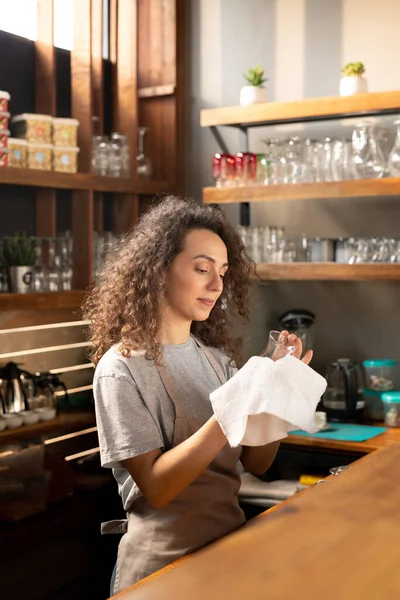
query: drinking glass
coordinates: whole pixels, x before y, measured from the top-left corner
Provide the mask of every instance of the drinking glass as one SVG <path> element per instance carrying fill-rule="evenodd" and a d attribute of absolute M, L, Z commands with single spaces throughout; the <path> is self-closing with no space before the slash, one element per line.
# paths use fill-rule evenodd
<path fill-rule="evenodd" d="M 393 123 L 396 125 L 397 129 L 396 137 L 394 145 L 389 155 L 388 165 L 389 175 L 392 177 L 400 177 L 400 120 L 397 120 Z"/>
<path fill-rule="evenodd" d="M 269 334 L 268 344 L 261 354 L 262 357 L 266 357 L 271 359 L 275 361 L 285 357 L 285 356 L 293 354 L 295 350 L 295 345 L 288 345 L 288 335 L 284 335 L 281 331 L 271 330 Z"/>
<path fill-rule="evenodd" d="M 235 178 L 236 177 L 235 170 L 235 157 L 229 154 L 222 154 L 220 164 L 220 177 L 221 187 L 234 187 L 236 183 Z"/>
<path fill-rule="evenodd" d="M 240 186 L 244 186 L 253 185 L 256 179 L 257 163 L 257 158 L 254 153 L 246 152 L 238 152 L 235 157 L 235 173 L 236 183 Z"/>
<path fill-rule="evenodd" d="M 368 123 L 362 122 L 357 125 L 353 131 L 352 138 L 353 160 L 355 175 L 357 179 L 366 179 L 383 177 L 385 169 L 384 162 L 384 157 L 375 137 L 373 129 Z"/>
<path fill-rule="evenodd" d="M 219 153 L 215 153 L 212 160 L 212 174 L 214 178 L 216 187 L 222 187 L 221 176 L 221 154 Z"/>
<path fill-rule="evenodd" d="M 145 155 L 144 150 L 144 141 L 146 134 L 148 131 L 148 127 L 138 127 L 138 154 L 136 158 L 136 163 L 137 173 L 138 177 L 146 178 L 150 178 L 152 174 L 152 167 L 150 159 Z"/>
<path fill-rule="evenodd" d="M 109 149 L 107 136 L 97 135 L 93 137 L 92 165 L 92 169 L 95 174 L 105 176 L 107 175 L 108 169 Z"/>

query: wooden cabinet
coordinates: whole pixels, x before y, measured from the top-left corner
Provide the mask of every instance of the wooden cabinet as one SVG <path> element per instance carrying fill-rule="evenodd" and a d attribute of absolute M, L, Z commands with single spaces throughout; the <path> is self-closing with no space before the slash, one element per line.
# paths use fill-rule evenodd
<path fill-rule="evenodd" d="M 104 202 L 111 203 L 112 230 L 119 234 L 125 232 L 156 195 L 177 192 L 183 189 L 184 59 L 184 0 L 108 0 L 74 0 L 74 47 L 70 56 L 71 104 L 71 117 L 79 119 L 78 142 L 80 149 L 79 172 L 75 175 L 10 168 L 0 168 L 0 185 L 29 186 L 35 188 L 36 221 L 35 230 L 37 236 L 53 236 L 57 235 L 57 189 L 72 190 L 71 213 L 72 233 L 74 241 L 73 290 L 85 290 L 92 282 L 92 261 L 93 231 L 103 231 Z M 56 60 L 53 40 L 54 0 L 38 0 L 38 39 L 35 45 L 36 74 L 35 111 L 56 116 Z M 129 178 L 102 177 L 91 174 L 93 134 L 105 134 L 106 112 L 111 114 L 109 130 L 127 134 L 131 160 L 131 173 Z M 139 179 L 136 173 L 137 135 L 138 125 L 149 128 L 146 151 L 152 161 L 153 171 L 151 179 Z M 32 293 L 22 302 L 27 309 L 37 307 L 46 295 L 46 306 L 50 306 L 53 298 L 55 307 L 65 304 L 61 294 L 42 294 L 39 302 Z M 0 293 L 0 310 L 13 305 L 13 295 Z M 65 302 L 70 306 L 72 301 L 81 302 L 81 295 L 66 293 Z M 104 43 L 109 49 L 109 59 L 103 59 Z M 16 305 L 22 301 L 15 296 Z"/>

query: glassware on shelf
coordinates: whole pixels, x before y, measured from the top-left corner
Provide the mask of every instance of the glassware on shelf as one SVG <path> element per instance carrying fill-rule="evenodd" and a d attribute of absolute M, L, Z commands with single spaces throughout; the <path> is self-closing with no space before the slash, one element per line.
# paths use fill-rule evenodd
<path fill-rule="evenodd" d="M 220 164 L 220 177 L 221 187 L 233 187 L 235 184 L 235 157 L 229 154 L 222 154 Z"/>
<path fill-rule="evenodd" d="M 374 133 L 373 127 L 364 121 L 355 126 L 352 136 L 353 162 L 355 175 L 357 179 L 367 179 L 383 177 L 385 170 L 384 157 Z"/>
<path fill-rule="evenodd" d="M 108 150 L 108 174 L 113 177 L 129 177 L 130 171 L 129 148 L 127 142 L 127 136 L 117 132 L 113 132 L 111 135 Z"/>
<path fill-rule="evenodd" d="M 400 177 L 400 120 L 396 120 L 394 123 L 397 128 L 396 137 L 394 145 L 389 155 L 388 164 L 388 168 L 389 176 L 394 177 Z"/>
<path fill-rule="evenodd" d="M 148 127 L 138 127 L 138 154 L 136 158 L 136 163 L 137 173 L 138 177 L 145 178 L 150 178 L 152 174 L 152 165 L 149 157 L 145 155 L 144 150 L 144 141 L 146 134 L 148 131 Z"/>
<path fill-rule="evenodd" d="M 236 181 L 237 185 L 242 186 L 248 186 L 254 184 L 256 180 L 257 164 L 257 156 L 253 153 L 247 152 L 241 153 L 241 152 L 236 154 L 235 159 L 235 171 Z"/>
<path fill-rule="evenodd" d="M 212 174 L 215 181 L 215 186 L 218 187 L 222 187 L 221 178 L 221 154 L 219 153 L 215 153 L 212 160 Z"/>
<path fill-rule="evenodd" d="M 59 272 L 59 280 L 58 282 L 60 291 L 68 291 L 72 289 L 72 280 L 73 272 L 72 268 L 73 250 L 73 240 L 70 231 L 65 231 L 56 238 L 56 253 Z"/>
<path fill-rule="evenodd" d="M 101 233 L 94 232 L 93 237 L 93 280 L 97 282 L 105 265 L 110 252 L 113 252 L 120 239 L 118 235 L 110 231 L 105 231 Z"/>

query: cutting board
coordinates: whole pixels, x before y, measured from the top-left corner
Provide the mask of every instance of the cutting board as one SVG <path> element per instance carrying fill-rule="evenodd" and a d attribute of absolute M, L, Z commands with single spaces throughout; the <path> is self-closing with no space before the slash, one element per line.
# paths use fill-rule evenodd
<path fill-rule="evenodd" d="M 320 439 L 326 439 L 340 441 L 362 442 L 381 434 L 388 429 L 385 427 L 380 427 L 341 423 L 328 423 L 330 429 L 326 431 L 322 431 L 315 434 L 309 434 L 301 430 L 290 431 L 290 435 L 295 435 L 315 438 Z"/>

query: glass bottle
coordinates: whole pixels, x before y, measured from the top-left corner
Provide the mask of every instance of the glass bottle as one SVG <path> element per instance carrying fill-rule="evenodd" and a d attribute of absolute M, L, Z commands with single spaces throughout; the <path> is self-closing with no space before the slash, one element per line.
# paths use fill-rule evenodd
<path fill-rule="evenodd" d="M 150 159 L 144 154 L 144 139 L 148 129 L 147 127 L 138 127 L 138 154 L 136 158 L 137 168 L 137 173 L 139 177 L 146 178 L 150 178 L 152 174 L 152 167 Z"/>
<path fill-rule="evenodd" d="M 394 177 L 400 177 L 400 120 L 396 120 L 394 123 L 397 127 L 397 132 L 395 142 L 393 147 L 389 155 L 388 166 L 389 176 Z"/>

